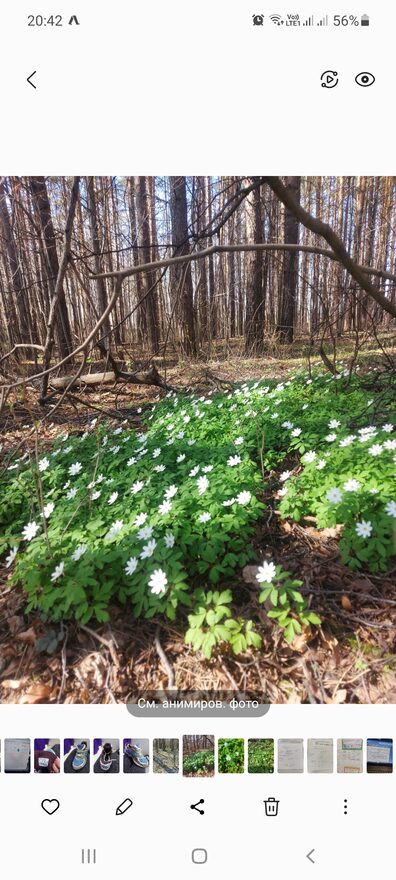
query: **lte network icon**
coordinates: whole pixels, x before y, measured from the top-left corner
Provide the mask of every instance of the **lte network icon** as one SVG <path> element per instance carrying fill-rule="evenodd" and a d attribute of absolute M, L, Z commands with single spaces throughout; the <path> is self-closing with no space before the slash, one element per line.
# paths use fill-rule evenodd
<path fill-rule="evenodd" d="M 262 14 L 255 14 L 252 16 L 253 20 L 253 25 L 256 26 L 263 26 L 264 22 L 264 15 Z"/>

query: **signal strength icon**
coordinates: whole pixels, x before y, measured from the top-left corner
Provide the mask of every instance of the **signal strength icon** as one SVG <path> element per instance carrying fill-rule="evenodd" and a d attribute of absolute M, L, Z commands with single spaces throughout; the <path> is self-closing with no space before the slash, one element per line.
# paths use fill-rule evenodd
<path fill-rule="evenodd" d="M 314 22 L 314 17 L 312 14 L 306 21 L 301 24 L 304 26 L 313 26 Z"/>
<path fill-rule="evenodd" d="M 325 15 L 324 17 L 317 22 L 317 26 L 328 26 L 328 15 Z"/>
<path fill-rule="evenodd" d="M 284 22 L 279 14 L 274 14 L 270 15 L 270 18 L 273 23 L 279 26 L 284 24 Z"/>

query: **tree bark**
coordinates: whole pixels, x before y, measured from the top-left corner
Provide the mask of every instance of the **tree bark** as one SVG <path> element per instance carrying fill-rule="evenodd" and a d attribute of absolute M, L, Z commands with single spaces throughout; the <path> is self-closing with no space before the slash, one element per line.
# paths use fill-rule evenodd
<path fill-rule="evenodd" d="M 46 256 L 46 260 L 48 284 L 52 302 L 56 297 L 57 309 L 53 324 L 56 316 L 56 328 L 60 353 L 62 357 L 68 356 L 72 349 L 71 330 L 63 287 L 63 283 L 55 290 L 59 275 L 59 263 L 57 251 L 55 234 L 46 184 L 44 177 L 32 177 L 30 181 L 32 194 L 36 204 L 41 227 Z"/>
<path fill-rule="evenodd" d="M 284 253 L 283 264 L 283 287 L 281 293 L 279 323 L 278 327 L 280 342 L 293 343 L 296 310 L 298 253 L 290 251 Z M 286 207 L 284 221 L 284 240 L 286 244 L 298 244 L 299 223 L 293 211 Z M 300 177 L 288 177 L 286 186 L 296 202 L 300 203 Z"/>
<path fill-rule="evenodd" d="M 246 312 L 245 335 L 245 353 L 249 355 L 256 355 L 262 353 L 263 347 L 264 311 L 262 280 L 262 269 L 263 263 L 261 250 L 253 250 L 246 253 L 245 267 L 246 277 Z M 261 244 L 263 240 L 263 231 L 260 190 L 258 187 L 248 195 L 245 202 L 246 224 L 246 239 L 249 244 Z"/>
<path fill-rule="evenodd" d="M 181 305 L 181 315 L 183 327 L 183 342 L 186 353 L 193 356 L 197 354 L 197 348 L 194 317 L 193 290 L 191 267 L 190 262 L 183 268 L 175 267 L 171 274 L 173 293 L 175 297 L 180 295 Z M 172 243 L 174 256 L 190 254 L 187 206 L 186 181 L 185 177 L 170 177 L 170 201 L 172 232 Z"/>
<path fill-rule="evenodd" d="M 92 177 L 86 177 L 87 199 L 87 207 L 88 211 L 93 255 L 92 259 L 95 275 L 99 276 L 95 281 L 98 303 L 98 308 L 99 314 L 103 314 L 107 305 L 107 294 L 105 281 L 99 274 L 103 272 L 102 259 L 102 246 L 100 238 L 97 207 L 94 178 Z M 109 346 L 109 335 L 111 330 L 110 321 L 108 318 L 103 325 L 103 334 L 106 336 L 105 345 L 107 349 Z"/>
<path fill-rule="evenodd" d="M 53 331 L 60 299 L 64 297 L 63 288 L 63 284 L 67 267 L 70 257 L 70 247 L 73 224 L 79 190 L 80 177 L 74 177 L 66 223 L 63 241 L 63 246 L 62 253 L 54 288 L 47 325 L 47 332 L 44 349 L 43 358 L 43 377 L 41 391 L 40 401 L 44 403 L 47 392 L 49 375 L 45 372 L 49 367 L 53 345 Z M 67 359 L 71 353 L 70 351 L 65 356 Z M 103 318 L 103 323 L 107 319 Z"/>

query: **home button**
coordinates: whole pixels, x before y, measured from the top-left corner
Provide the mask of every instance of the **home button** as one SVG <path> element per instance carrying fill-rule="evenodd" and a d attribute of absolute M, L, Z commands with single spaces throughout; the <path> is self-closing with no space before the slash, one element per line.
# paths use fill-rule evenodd
<path fill-rule="evenodd" d="M 192 850 L 191 856 L 193 864 L 204 864 L 207 862 L 208 856 L 207 850 L 203 848 L 196 848 Z"/>

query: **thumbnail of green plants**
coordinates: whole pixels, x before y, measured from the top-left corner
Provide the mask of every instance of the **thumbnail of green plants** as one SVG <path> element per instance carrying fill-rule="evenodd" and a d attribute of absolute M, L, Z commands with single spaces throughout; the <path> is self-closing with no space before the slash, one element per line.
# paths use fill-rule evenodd
<path fill-rule="evenodd" d="M 201 777 L 214 775 L 215 760 L 214 755 L 214 737 L 203 735 L 189 735 L 183 737 L 183 775 L 188 776 L 199 776 Z"/>
<path fill-rule="evenodd" d="M 274 739 L 250 739 L 248 742 L 248 773 L 274 773 Z"/>
<path fill-rule="evenodd" d="M 219 773 L 244 773 L 244 739 L 219 739 L 218 744 L 218 767 Z"/>

